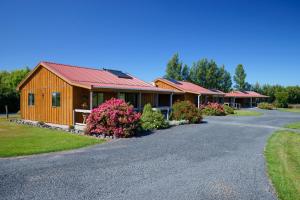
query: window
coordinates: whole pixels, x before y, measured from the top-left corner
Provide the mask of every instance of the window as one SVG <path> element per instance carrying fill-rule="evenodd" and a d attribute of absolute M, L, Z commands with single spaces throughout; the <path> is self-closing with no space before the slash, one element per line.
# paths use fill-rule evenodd
<path fill-rule="evenodd" d="M 52 106 L 55 107 L 60 107 L 60 93 L 58 92 L 53 92 L 52 95 Z"/>
<path fill-rule="evenodd" d="M 93 108 L 96 107 L 104 102 L 104 97 L 103 93 L 93 93 Z"/>
<path fill-rule="evenodd" d="M 123 99 L 124 100 L 128 103 L 134 106 L 134 108 L 137 108 L 138 107 L 138 103 L 137 99 L 138 95 L 137 93 L 119 93 L 118 96 L 119 99 Z"/>
<path fill-rule="evenodd" d="M 32 93 L 28 93 L 28 104 L 29 106 L 33 106 L 34 104 L 34 94 Z"/>
<path fill-rule="evenodd" d="M 126 93 L 125 96 L 125 101 L 130 104 L 134 106 L 134 108 L 137 108 L 138 107 L 137 96 L 139 94 L 133 93 Z"/>
<path fill-rule="evenodd" d="M 118 98 L 121 99 L 125 100 L 125 93 L 118 93 Z"/>

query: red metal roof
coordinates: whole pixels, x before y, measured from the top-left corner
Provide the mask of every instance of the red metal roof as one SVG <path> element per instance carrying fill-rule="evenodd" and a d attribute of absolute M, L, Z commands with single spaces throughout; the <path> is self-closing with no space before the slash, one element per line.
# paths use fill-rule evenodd
<path fill-rule="evenodd" d="M 200 94 L 216 95 L 220 95 L 222 96 L 226 94 L 218 90 L 211 89 L 207 89 L 205 88 L 190 82 L 186 81 L 174 81 L 163 78 L 160 78 L 155 80 L 160 80 L 164 82 L 169 84 L 169 85 L 173 86 L 179 90 L 186 92 Z"/>
<path fill-rule="evenodd" d="M 225 97 L 230 97 L 245 98 L 268 98 L 268 96 L 263 95 L 253 91 L 233 91 L 228 93 L 227 94 L 226 92 Z"/>
<path fill-rule="evenodd" d="M 92 88 L 110 88 L 114 89 L 135 90 L 153 91 L 162 92 L 174 92 L 173 90 L 169 90 L 158 88 L 133 76 L 129 74 L 128 75 L 133 78 L 130 79 L 126 78 L 121 78 L 113 74 L 106 70 L 89 68 L 69 65 L 61 64 L 51 62 L 47 62 L 43 61 L 38 66 L 42 65 L 65 80 L 74 85 L 91 89 Z"/>

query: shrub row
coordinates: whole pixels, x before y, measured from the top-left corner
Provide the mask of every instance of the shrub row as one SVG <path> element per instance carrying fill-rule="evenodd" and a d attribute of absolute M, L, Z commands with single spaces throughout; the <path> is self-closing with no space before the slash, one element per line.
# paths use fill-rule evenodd
<path fill-rule="evenodd" d="M 130 105 L 123 100 L 114 98 L 105 102 L 98 107 L 93 109 L 87 120 L 87 133 L 94 135 L 101 134 L 106 136 L 123 137 L 128 137 L 134 135 L 137 131 L 142 129 L 147 131 L 157 129 L 167 128 L 170 124 L 165 120 L 163 114 L 159 111 L 154 111 L 149 103 L 144 106 L 143 115 L 134 111 L 133 106 Z M 199 109 L 192 103 L 189 101 L 179 101 L 174 103 L 171 115 L 171 119 L 174 120 L 171 124 L 178 124 L 174 122 L 200 123 L 202 120 L 202 113 L 206 115 L 212 115 L 221 116 L 234 113 L 234 110 L 230 107 L 221 105 L 217 103 L 209 103 L 203 106 Z"/>
<path fill-rule="evenodd" d="M 165 120 L 163 114 L 159 111 L 153 111 L 150 103 L 144 106 L 143 114 L 138 113 L 134 111 L 133 107 L 127 103 L 123 100 L 114 98 L 105 102 L 98 107 L 92 110 L 90 115 L 88 117 L 87 122 L 86 133 L 93 135 L 101 135 L 119 137 L 129 137 L 135 134 L 139 130 L 149 130 L 160 129 L 169 127 L 169 123 Z M 182 101 L 180 102 L 176 102 L 173 106 L 173 110 L 171 115 L 171 119 L 176 120 L 181 124 L 186 121 L 189 123 L 197 123 L 201 122 L 202 118 L 200 110 L 195 107 L 195 105 L 188 101 Z M 172 122 L 172 125 L 178 123 Z"/>

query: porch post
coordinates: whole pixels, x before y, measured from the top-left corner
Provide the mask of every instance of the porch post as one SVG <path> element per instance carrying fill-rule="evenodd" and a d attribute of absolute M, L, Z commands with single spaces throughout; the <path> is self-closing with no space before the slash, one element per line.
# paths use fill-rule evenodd
<path fill-rule="evenodd" d="M 73 110 L 73 111 L 72 115 L 73 113 L 72 118 L 73 122 L 72 125 L 75 126 L 75 110 Z"/>
<path fill-rule="evenodd" d="M 251 109 L 253 104 L 252 103 L 252 96 L 250 99 L 250 105 Z"/>
<path fill-rule="evenodd" d="M 93 108 L 93 104 L 92 106 L 93 100 L 93 92 L 94 91 L 90 90 L 90 110 L 94 109 Z"/>
<path fill-rule="evenodd" d="M 197 105 L 198 109 L 200 108 L 201 100 L 201 94 L 198 95 L 198 100 L 197 98 L 198 102 L 197 100 L 198 106 Z"/>
<path fill-rule="evenodd" d="M 159 94 L 157 94 L 159 93 L 155 94 L 155 107 L 158 107 L 159 105 Z"/>
<path fill-rule="evenodd" d="M 171 93 L 170 96 L 170 108 L 172 108 L 173 97 L 173 93 Z"/>
<path fill-rule="evenodd" d="M 232 97 L 232 101 L 233 107 L 236 107 L 235 102 L 235 97 Z"/>
<path fill-rule="evenodd" d="M 140 91 L 139 93 L 138 97 L 139 95 L 138 100 L 138 109 L 140 112 L 142 107 L 141 100 L 142 96 L 141 98 L 142 93 Z"/>

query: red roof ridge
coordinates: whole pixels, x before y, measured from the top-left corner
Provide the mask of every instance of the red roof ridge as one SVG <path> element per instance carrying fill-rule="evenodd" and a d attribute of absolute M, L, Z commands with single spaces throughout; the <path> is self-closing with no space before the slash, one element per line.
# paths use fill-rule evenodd
<path fill-rule="evenodd" d="M 122 84 L 111 82 L 105 82 L 97 81 L 99 82 L 91 81 L 85 81 L 77 80 L 73 80 L 71 81 L 78 82 L 82 82 L 91 83 L 95 83 L 110 84 L 119 85 L 134 86 L 149 87 L 155 87 L 149 83 L 145 82 L 145 83 L 149 85 L 143 86 L 136 84 Z M 142 81 L 141 79 L 140 81 Z"/>
<path fill-rule="evenodd" d="M 90 67 L 82 66 L 75 65 L 65 64 L 53 62 L 47 61 L 42 61 L 39 63 L 52 64 L 59 65 L 69 67 L 73 67 L 87 69 L 95 70 L 100 71 L 106 71 L 103 69 L 99 69 Z"/>

